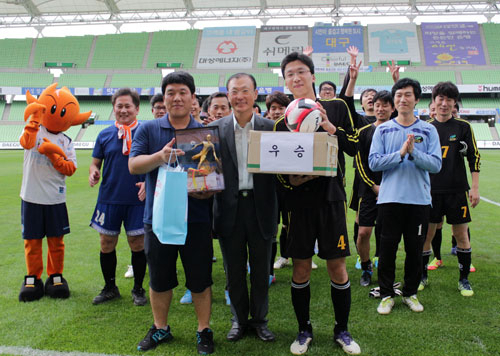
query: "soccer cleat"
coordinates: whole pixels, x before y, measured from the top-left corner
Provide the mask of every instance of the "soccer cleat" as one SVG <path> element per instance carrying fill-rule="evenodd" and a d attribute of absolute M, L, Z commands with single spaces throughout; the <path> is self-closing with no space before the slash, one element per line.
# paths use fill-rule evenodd
<path fill-rule="evenodd" d="M 231 301 L 230 299 L 228 290 L 225 290 L 225 297 L 226 305 L 230 306 L 231 305 Z"/>
<path fill-rule="evenodd" d="M 462 296 L 467 297 L 473 296 L 474 294 L 474 293 L 471 286 L 469 281 L 467 279 L 463 279 L 458 282 L 458 288 Z"/>
<path fill-rule="evenodd" d="M 213 333 L 211 329 L 207 328 L 206 328 L 201 331 L 197 331 L 196 335 L 197 337 L 197 348 L 198 354 L 203 355 L 212 354 L 214 351 Z"/>
<path fill-rule="evenodd" d="M 476 269 L 471 263 L 470 268 L 470 272 L 476 272 Z"/>
<path fill-rule="evenodd" d="M 105 286 L 97 296 L 93 299 L 92 304 L 96 305 L 104 303 L 114 299 L 122 297 L 121 296 L 119 290 L 117 286 L 109 287 Z"/>
<path fill-rule="evenodd" d="M 358 254 L 357 257 L 355 267 L 356 269 L 361 270 L 361 262 L 360 257 Z"/>
<path fill-rule="evenodd" d="M 314 270 L 318 269 L 318 265 L 313 261 L 311 261 L 311 268 Z"/>
<path fill-rule="evenodd" d="M 279 269 L 283 268 L 288 265 L 289 265 L 289 260 L 287 258 L 279 257 L 279 259 L 273 264 L 274 269 Z"/>
<path fill-rule="evenodd" d="M 133 278 L 134 276 L 133 266 L 132 265 L 128 265 L 127 271 L 125 272 L 124 277 L 127 278 Z"/>
<path fill-rule="evenodd" d="M 270 275 L 269 278 L 269 286 L 270 286 L 274 283 L 276 282 L 276 278 L 275 275 Z"/>
<path fill-rule="evenodd" d="M 384 297 L 377 308 L 377 312 L 382 315 L 389 315 L 395 303 L 393 298 L 390 296 L 386 296 L 388 297 Z"/>
<path fill-rule="evenodd" d="M 450 253 L 452 255 L 456 255 L 457 254 L 456 251 L 456 246 L 454 247 L 452 247 Z"/>
<path fill-rule="evenodd" d="M 359 345 L 354 341 L 352 337 L 348 331 L 342 331 L 339 333 L 334 335 L 334 339 L 336 343 L 340 345 L 345 353 L 353 355 L 357 355 L 361 353 L 361 351 Z"/>
<path fill-rule="evenodd" d="M 180 300 L 180 303 L 183 304 L 192 304 L 192 298 L 191 291 L 188 289 Z"/>
<path fill-rule="evenodd" d="M 147 334 L 142 341 L 138 344 L 137 349 L 140 351 L 147 351 L 156 348 L 159 344 L 167 342 L 173 339 L 173 336 L 170 331 L 170 326 L 168 326 L 166 330 L 164 329 L 157 329 L 154 324 L 149 330 Z"/>
<path fill-rule="evenodd" d="M 426 288 L 425 287 L 429 285 L 428 278 L 424 278 L 426 277 L 422 278 L 420 283 L 418 287 L 418 291 L 422 291 Z"/>
<path fill-rule="evenodd" d="M 140 288 L 133 288 L 131 292 L 134 305 L 139 306 L 143 306 L 147 304 L 147 299 L 145 295 L 145 291 L 142 287 Z"/>
<path fill-rule="evenodd" d="M 373 258 L 373 264 L 374 268 L 378 268 L 379 258 L 380 257 L 376 256 L 374 257 Z"/>
<path fill-rule="evenodd" d="M 420 303 L 416 295 L 413 295 L 409 297 L 403 297 L 402 299 L 403 303 L 407 305 L 413 312 L 422 312 L 424 309 L 423 305 Z"/>
<path fill-rule="evenodd" d="M 430 270 L 435 270 L 442 266 L 443 265 L 443 261 L 436 258 L 434 258 L 428 265 L 427 269 Z"/>
<path fill-rule="evenodd" d="M 360 280 L 360 285 L 364 287 L 369 286 L 371 283 L 372 276 L 372 272 L 367 270 L 365 271 L 363 271 Z"/>
<path fill-rule="evenodd" d="M 301 355 L 307 352 L 310 345 L 313 339 L 313 335 L 312 332 L 306 331 L 300 331 L 297 336 L 294 342 L 291 344 L 290 349 L 291 353 L 295 355 Z"/>

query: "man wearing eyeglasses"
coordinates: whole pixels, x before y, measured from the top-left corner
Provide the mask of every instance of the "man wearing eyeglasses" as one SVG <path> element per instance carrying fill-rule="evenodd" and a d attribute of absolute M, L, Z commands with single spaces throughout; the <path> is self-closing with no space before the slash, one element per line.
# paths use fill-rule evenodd
<path fill-rule="evenodd" d="M 333 82 L 329 81 L 325 81 L 320 84 L 319 89 L 319 95 L 321 99 L 326 100 L 332 99 L 336 97 L 336 86 Z"/>

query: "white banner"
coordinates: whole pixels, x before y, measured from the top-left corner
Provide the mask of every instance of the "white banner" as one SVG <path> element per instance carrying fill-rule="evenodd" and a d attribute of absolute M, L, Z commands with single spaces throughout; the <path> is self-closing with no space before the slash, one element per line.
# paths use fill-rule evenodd
<path fill-rule="evenodd" d="M 287 55 L 292 52 L 297 52 L 302 53 L 304 48 L 308 45 L 308 26 L 262 26 L 260 31 L 259 42 L 258 63 L 279 62 Z"/>
<path fill-rule="evenodd" d="M 476 143 L 478 148 L 489 148 L 500 149 L 500 141 L 477 141 Z"/>
<path fill-rule="evenodd" d="M 346 53 L 313 53 L 312 56 L 315 66 L 315 71 L 320 72 L 330 72 L 334 71 L 339 72 L 346 72 L 350 64 L 350 55 Z M 370 66 L 365 66 L 359 71 L 371 71 L 372 67 Z M 364 58 L 364 53 L 360 52 L 357 58 Z"/>
<path fill-rule="evenodd" d="M 260 170 L 265 171 L 298 172 L 313 172 L 313 159 L 314 133 L 303 133 L 300 135 L 293 133 L 284 134 L 262 133 L 260 145 Z M 292 138 L 290 135 L 294 135 Z"/>
<path fill-rule="evenodd" d="M 0 142 L 0 150 L 17 149 L 23 149 L 19 142 Z M 73 144 L 75 148 L 76 149 L 93 149 L 95 142 L 74 142 L 73 140 Z"/>
<path fill-rule="evenodd" d="M 421 62 L 420 56 L 417 33 L 415 24 L 374 24 L 368 26 L 369 61 L 372 62 L 395 60 L 410 60 L 413 62 Z"/>
<path fill-rule="evenodd" d="M 197 68 L 208 69 L 248 68 L 252 68 L 253 55 L 254 49 L 256 31 L 255 27 L 218 27 L 216 28 L 207 28 L 203 29 L 202 37 L 199 51 Z"/>

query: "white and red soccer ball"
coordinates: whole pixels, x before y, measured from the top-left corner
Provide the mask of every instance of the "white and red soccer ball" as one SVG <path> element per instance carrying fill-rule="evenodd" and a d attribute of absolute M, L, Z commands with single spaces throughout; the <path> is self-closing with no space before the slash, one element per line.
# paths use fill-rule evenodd
<path fill-rule="evenodd" d="M 292 101 L 287 107 L 285 111 L 285 118 L 284 118 L 286 125 L 291 132 L 313 132 L 317 131 L 322 120 L 321 114 L 319 109 L 320 105 L 311 99 L 305 98 L 299 98 Z"/>

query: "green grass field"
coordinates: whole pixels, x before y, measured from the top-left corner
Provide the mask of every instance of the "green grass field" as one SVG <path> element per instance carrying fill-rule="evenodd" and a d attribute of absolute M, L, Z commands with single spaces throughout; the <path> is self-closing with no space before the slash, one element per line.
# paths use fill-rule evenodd
<path fill-rule="evenodd" d="M 5 244 L 0 253 L 0 354 L 19 354 L 6 351 L 6 347 L 27 347 L 31 349 L 129 355 L 137 355 L 136 346 L 152 323 L 150 306 L 136 307 L 132 305 L 130 294 L 133 282 L 122 277 L 130 260 L 130 253 L 126 241 L 120 241 L 117 249 L 118 259 L 117 282 L 123 296 L 120 300 L 97 306 L 90 302 L 103 286 L 99 263 L 99 249 L 98 234 L 88 225 L 97 197 L 97 188 L 88 187 L 88 169 L 91 151 L 78 151 L 79 168 L 73 177 L 67 178 L 68 192 L 67 200 L 72 232 L 66 238 L 65 277 L 69 283 L 72 294 L 68 300 L 53 300 L 46 298 L 30 303 L 20 303 L 17 298 L 26 269 L 20 227 L 20 200 L 19 195 L 22 173 L 23 151 L 3 151 L 1 155 L 1 227 Z M 379 316 L 376 311 L 379 300 L 368 299 L 368 288 L 359 287 L 360 271 L 354 269 L 355 256 L 348 257 L 348 269 L 352 285 L 352 304 L 349 329 L 365 355 L 500 355 L 500 247 L 497 234 L 500 230 L 500 207 L 483 201 L 472 212 L 471 232 L 472 236 L 473 262 L 478 270 L 469 277 L 476 294 L 471 298 L 463 298 L 457 290 L 458 271 L 456 257 L 449 255 L 450 243 L 450 228 L 446 225 L 443 231 L 443 249 L 444 267 L 429 273 L 430 285 L 418 296 L 426 310 L 419 314 L 413 313 L 398 300 L 390 316 Z M 278 336 L 274 343 L 265 344 L 252 335 L 236 343 L 226 341 L 225 336 L 230 327 L 230 311 L 224 302 L 224 277 L 219 247 L 216 241 L 214 245 L 218 260 L 214 265 L 212 328 L 215 332 L 216 355 L 290 355 L 289 347 L 298 332 L 290 296 L 291 267 L 276 271 L 277 283 L 270 288 L 269 328 Z M 312 295 L 311 314 L 315 339 L 308 355 L 342 355 L 343 351 L 332 342 L 333 314 L 330 298 L 330 288 L 324 262 L 316 259 L 320 269 L 313 271 L 311 282 Z M 196 321 L 192 305 L 182 305 L 177 302 L 185 291 L 182 268 L 179 262 L 179 286 L 175 291 L 169 320 L 175 339 L 169 344 L 160 346 L 146 355 L 196 355 L 195 341 Z M 500 202 L 500 151 L 483 151 L 480 190 L 481 195 L 495 202 Z M 403 257 L 401 244 L 398 260 L 397 280 L 402 280 L 402 265 Z M 354 217 L 350 211 L 348 225 L 351 232 Z"/>

